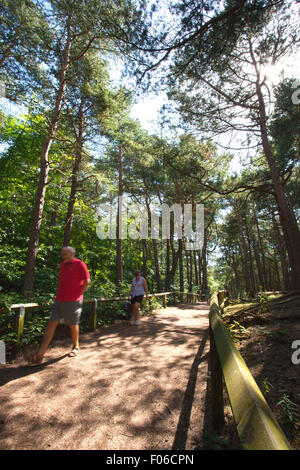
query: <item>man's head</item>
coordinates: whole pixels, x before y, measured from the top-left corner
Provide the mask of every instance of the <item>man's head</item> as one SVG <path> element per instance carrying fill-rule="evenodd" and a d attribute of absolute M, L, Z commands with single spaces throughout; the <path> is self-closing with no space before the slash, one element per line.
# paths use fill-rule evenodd
<path fill-rule="evenodd" d="M 136 270 L 135 273 L 136 278 L 139 278 L 140 276 L 140 271 L 138 270 Z"/>
<path fill-rule="evenodd" d="M 74 259 L 75 252 L 74 248 L 70 246 L 66 246 L 62 248 L 61 253 L 61 254 L 63 261 L 68 262 L 72 261 L 73 257 Z"/>

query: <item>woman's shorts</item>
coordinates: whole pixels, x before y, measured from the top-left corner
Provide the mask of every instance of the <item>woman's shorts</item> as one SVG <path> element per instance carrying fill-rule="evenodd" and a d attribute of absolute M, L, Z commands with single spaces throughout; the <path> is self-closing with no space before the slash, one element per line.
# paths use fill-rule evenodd
<path fill-rule="evenodd" d="M 65 324 L 69 326 L 72 325 L 79 325 L 82 309 L 82 300 L 80 301 L 62 302 L 55 300 L 51 308 L 51 312 L 50 321 L 58 321 L 63 320 Z"/>
<path fill-rule="evenodd" d="M 131 302 L 132 304 L 137 303 L 135 302 L 141 303 L 143 299 L 143 295 L 137 295 L 139 296 L 134 296 L 131 298 Z"/>

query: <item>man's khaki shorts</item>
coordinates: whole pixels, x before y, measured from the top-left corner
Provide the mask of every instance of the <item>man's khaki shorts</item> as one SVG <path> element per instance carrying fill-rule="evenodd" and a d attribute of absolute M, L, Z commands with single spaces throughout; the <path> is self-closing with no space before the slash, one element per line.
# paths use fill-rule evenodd
<path fill-rule="evenodd" d="M 51 312 L 50 321 L 59 321 L 63 320 L 64 323 L 69 326 L 72 325 L 78 325 L 80 321 L 81 314 L 83 301 L 62 302 L 55 300 L 51 308 Z"/>

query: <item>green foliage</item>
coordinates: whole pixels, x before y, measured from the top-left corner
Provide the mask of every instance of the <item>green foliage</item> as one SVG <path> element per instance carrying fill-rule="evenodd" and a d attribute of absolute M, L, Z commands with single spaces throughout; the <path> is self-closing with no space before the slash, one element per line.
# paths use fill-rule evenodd
<path fill-rule="evenodd" d="M 259 306 L 259 313 L 261 313 L 267 308 L 268 310 L 268 296 L 262 292 L 260 291 L 258 294 L 260 308 Z"/>
<path fill-rule="evenodd" d="M 297 160 L 299 155 L 299 141 L 298 143 L 300 132 L 300 105 L 292 101 L 293 94 L 296 94 L 299 87 L 298 81 L 294 78 L 291 78 L 282 80 L 275 89 L 275 107 L 270 126 L 270 131 L 274 141 L 274 146 L 276 150 L 276 156 L 278 164 L 281 170 L 286 170 L 292 163 L 297 164 Z"/>
<path fill-rule="evenodd" d="M 229 332 L 231 337 L 234 342 L 238 342 L 240 340 L 244 337 L 248 335 L 249 335 L 249 331 L 242 325 L 238 322 L 234 320 L 233 323 L 227 326 L 226 326 Z"/>
<path fill-rule="evenodd" d="M 295 429 L 299 429 L 300 425 L 300 418 L 299 405 L 295 403 L 290 399 L 288 395 L 284 393 L 278 402 L 277 402 L 276 406 L 280 408 L 281 413 L 288 421 L 294 428 Z"/>
<path fill-rule="evenodd" d="M 221 436 L 216 433 L 206 431 L 204 434 L 204 439 L 205 445 L 204 449 L 211 450 L 229 450 L 230 448 L 230 444 L 229 440 Z M 203 447 L 196 447 L 195 450 L 203 450 Z"/>
<path fill-rule="evenodd" d="M 256 326 L 253 330 L 259 333 L 260 333 L 265 336 L 270 336 L 274 335 L 274 332 L 271 330 L 265 327 L 259 326 L 260 325 Z"/>
<path fill-rule="evenodd" d="M 163 302 L 162 297 L 152 297 L 149 301 L 148 303 L 146 300 L 144 303 L 143 307 L 143 311 L 147 312 L 148 314 L 150 311 L 150 307 L 149 303 L 150 302 L 152 308 L 152 310 L 154 310 L 162 308 L 163 304 Z"/>
<path fill-rule="evenodd" d="M 38 344 L 44 334 L 50 315 L 47 311 L 43 311 L 42 313 L 34 314 L 24 323 L 24 330 L 22 338 L 22 345 L 33 344 Z"/>
<path fill-rule="evenodd" d="M 272 386 L 272 385 L 268 379 L 267 378 L 263 378 L 262 383 L 262 392 L 265 397 L 268 393 L 269 393 Z"/>
<path fill-rule="evenodd" d="M 29 0 L 2 0 L 0 6 L 0 57 L 1 63 L 0 78 L 6 82 L 6 96 L 10 99 L 16 100 L 25 95 L 29 95 L 35 85 L 36 87 L 44 74 L 38 64 L 46 59 L 51 41 L 52 33 L 44 11 L 35 1 Z"/>
<path fill-rule="evenodd" d="M 274 280 L 282 257 L 279 252 L 281 231 L 276 232 L 277 215 L 272 190 L 270 171 L 261 154 L 251 160 L 251 168 L 245 168 L 240 177 L 228 174 L 232 157 L 230 152 L 220 152 L 212 140 L 198 130 L 225 131 L 236 118 L 231 99 L 241 100 L 242 107 L 251 104 L 244 115 L 251 124 L 258 121 L 251 105 L 256 103 L 255 95 L 238 78 L 241 68 L 240 46 L 247 46 L 248 36 L 257 39 L 256 52 L 262 66 L 276 49 L 273 35 L 261 35 L 272 14 L 279 13 L 281 5 L 271 10 L 271 1 L 258 2 L 250 8 L 245 3 L 205 1 L 195 9 L 195 2 L 174 3 L 169 13 L 179 15 L 176 24 L 178 31 L 155 33 L 151 28 L 151 19 L 157 8 L 148 8 L 147 2 L 87 0 L 83 2 L 52 0 L 46 2 L 27 0 L 3 0 L 0 7 L 0 45 L 1 79 L 5 81 L 9 99 L 15 99 L 23 90 L 26 115 L 11 118 L 1 113 L 0 146 L 0 308 L 23 301 L 22 289 L 35 198 L 41 172 L 41 152 L 56 110 L 60 109 L 51 136 L 48 156 L 49 164 L 44 203 L 40 210 L 41 225 L 38 235 L 38 249 L 32 301 L 44 305 L 52 301 L 55 295 L 61 247 L 63 243 L 71 189 L 74 182 L 76 191 L 70 244 L 76 248 L 76 255 L 88 265 L 93 280 L 85 298 L 127 296 L 136 268 L 145 269 L 150 292 L 183 288 L 193 292 L 205 292 L 208 284 L 212 292 L 227 287 L 237 297 L 255 290 L 261 277 L 260 260 L 265 254 L 265 273 Z M 139 203 L 148 208 L 160 204 L 205 203 L 204 247 L 192 258 L 172 235 L 169 245 L 159 240 L 155 249 L 150 236 L 143 245 L 141 240 L 122 239 L 123 282 L 116 286 L 116 240 L 101 240 L 96 236 L 99 203 L 116 203 L 116 195 L 123 193 L 128 202 Z M 136 72 L 139 77 L 160 53 L 170 58 L 169 97 L 176 100 L 182 115 L 181 124 L 188 124 L 188 130 L 171 133 L 164 137 L 163 122 L 161 135 L 151 135 L 130 115 L 134 93 L 123 86 L 112 86 L 109 75 L 109 66 L 116 57 L 131 61 L 128 71 L 134 68 L 132 57 L 142 59 Z M 286 173 L 296 163 L 297 109 L 292 109 L 288 100 L 292 84 L 285 80 L 275 92 L 276 104 L 270 128 L 279 169 Z M 34 312 L 25 322 L 24 342 L 37 341 L 45 325 L 47 315 Z M 99 326 L 126 317 L 120 302 L 99 304 Z M 61 104 L 56 102 L 62 59 L 66 54 L 70 45 L 70 60 L 65 74 L 66 86 Z M 0 316 L 1 334 L 14 342 L 13 311 Z M 228 94 L 230 105 L 222 107 L 217 91 L 199 87 L 202 79 L 220 85 Z M 297 174 L 293 171 L 286 181 L 294 202 L 298 199 Z M 236 321 L 229 329 L 235 341 L 248 331 Z M 213 30 L 210 24 L 199 36 L 195 33 L 209 17 L 213 19 Z M 84 306 L 82 329 L 89 327 L 88 307 Z M 161 307 L 162 298 L 152 298 L 152 309 Z M 261 310 L 268 301 L 260 294 Z M 249 287 L 250 268 L 255 271 Z M 242 71 L 245 81 L 249 80 L 248 71 Z M 149 305 L 144 301 L 143 310 L 149 312 Z M 122 158 L 122 178 L 120 178 L 120 154 Z M 181 261 L 183 278 L 178 274 Z M 279 53 L 284 42 L 279 38 Z M 238 185 L 238 193 L 229 194 Z M 171 233 L 175 219 L 171 217 Z M 281 16 L 284 25 L 288 17 Z M 191 132 L 196 124 L 197 134 Z M 207 258 L 212 265 L 207 269 Z"/>
<path fill-rule="evenodd" d="M 14 311 L 9 311 L 7 312 L 1 312 L 0 315 L 0 337 L 5 341 L 16 341 L 15 322 L 16 317 Z"/>

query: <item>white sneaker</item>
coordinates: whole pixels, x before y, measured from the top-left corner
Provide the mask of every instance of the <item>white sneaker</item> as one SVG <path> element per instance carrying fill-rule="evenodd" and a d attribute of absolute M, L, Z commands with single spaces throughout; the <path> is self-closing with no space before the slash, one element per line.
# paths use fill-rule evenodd
<path fill-rule="evenodd" d="M 140 321 L 138 320 L 136 320 L 135 323 L 135 325 L 140 325 Z"/>

